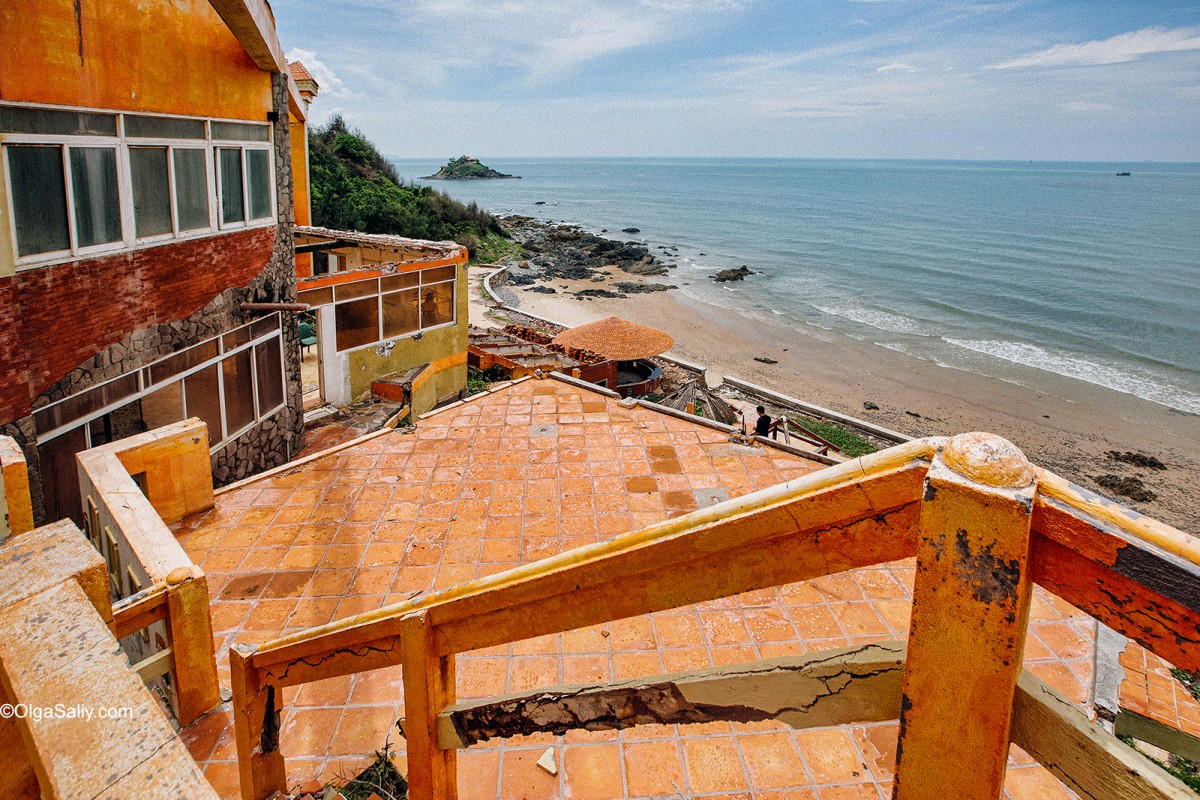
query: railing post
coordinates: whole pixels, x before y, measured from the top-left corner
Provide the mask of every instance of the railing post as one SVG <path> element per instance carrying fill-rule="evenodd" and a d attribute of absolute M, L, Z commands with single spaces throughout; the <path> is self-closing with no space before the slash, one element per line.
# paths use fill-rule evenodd
<path fill-rule="evenodd" d="M 950 438 L 935 456 L 926 481 L 919 530 L 912 616 L 902 702 L 893 800 L 997 800 L 1003 788 L 1015 689 L 1020 674 L 1031 588 L 1027 564 L 1035 472 L 1019 449 L 1001 437 L 976 433 Z"/>
<path fill-rule="evenodd" d="M 173 654 L 175 686 L 178 705 L 176 711 L 181 726 L 186 726 L 221 702 L 215 656 L 212 646 L 213 638 L 207 582 L 204 576 L 194 577 L 188 567 L 179 567 L 167 575 L 167 614 L 168 642 Z"/>
<path fill-rule="evenodd" d="M 457 800 L 456 753 L 454 749 L 439 749 L 437 737 L 437 718 L 439 713 L 455 702 L 455 656 L 438 656 L 434 648 L 434 630 L 425 611 L 401 618 L 399 625 L 401 641 L 406 743 L 410 800 Z"/>
<path fill-rule="evenodd" d="M 286 772 L 284 759 L 279 749 L 280 712 L 281 692 L 273 687 L 262 686 L 257 672 L 248 659 L 253 650 L 249 645 L 236 644 L 230 650 L 232 705 L 242 800 L 264 800 L 277 792 L 286 792 Z"/>

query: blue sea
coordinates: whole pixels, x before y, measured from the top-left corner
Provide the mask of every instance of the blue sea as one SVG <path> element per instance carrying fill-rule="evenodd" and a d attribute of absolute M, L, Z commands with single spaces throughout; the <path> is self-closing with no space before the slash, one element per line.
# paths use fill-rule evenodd
<path fill-rule="evenodd" d="M 497 213 L 515 213 L 574 224 L 617 238 L 646 242 L 657 256 L 677 266 L 668 279 L 695 299 L 828 337 L 847 336 L 947 366 L 1041 388 L 1050 373 L 1125 393 L 1183 412 L 1200 414 L 1200 164 L 904 161 L 776 159 L 570 159 L 482 158 L 488 165 L 522 180 L 429 183 L 453 196 Z M 763 273 L 736 285 L 711 283 L 706 275 L 743 264 Z M 393 160 L 408 181 L 434 172 L 444 159 Z"/>

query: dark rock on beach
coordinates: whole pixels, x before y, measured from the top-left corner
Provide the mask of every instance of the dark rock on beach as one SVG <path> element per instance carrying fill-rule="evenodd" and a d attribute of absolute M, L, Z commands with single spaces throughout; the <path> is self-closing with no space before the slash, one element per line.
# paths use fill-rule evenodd
<path fill-rule="evenodd" d="M 1152 502 L 1157 498 L 1156 494 L 1148 489 L 1139 477 L 1121 477 L 1110 474 L 1093 477 L 1097 485 L 1110 492 L 1127 497 L 1137 502 Z"/>
<path fill-rule="evenodd" d="M 720 271 L 714 275 L 710 276 L 715 282 L 719 282 L 739 281 L 743 280 L 748 276 L 754 274 L 747 266 L 743 265 L 736 269 L 728 269 Z"/>
<path fill-rule="evenodd" d="M 616 282 L 614 285 L 619 291 L 631 294 L 660 292 L 676 288 L 676 285 L 653 283 Z"/>
<path fill-rule="evenodd" d="M 557 290 L 551 287 L 543 286 L 531 286 L 527 291 L 544 294 L 553 294 L 557 293 Z"/>
<path fill-rule="evenodd" d="M 1123 452 L 1113 451 L 1107 451 L 1106 456 L 1112 460 L 1129 464 L 1140 467 L 1163 471 L 1167 469 L 1166 465 L 1162 461 L 1155 457 L 1144 454 L 1127 451 Z"/>

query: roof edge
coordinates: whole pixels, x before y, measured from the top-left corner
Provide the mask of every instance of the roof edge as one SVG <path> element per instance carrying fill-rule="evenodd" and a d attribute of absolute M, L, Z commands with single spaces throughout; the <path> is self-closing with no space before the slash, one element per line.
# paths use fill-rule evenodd
<path fill-rule="evenodd" d="M 222 19 L 260 69 L 271 72 L 285 72 L 288 68 L 275 27 L 274 18 L 267 0 L 209 0 L 210 4 Z"/>

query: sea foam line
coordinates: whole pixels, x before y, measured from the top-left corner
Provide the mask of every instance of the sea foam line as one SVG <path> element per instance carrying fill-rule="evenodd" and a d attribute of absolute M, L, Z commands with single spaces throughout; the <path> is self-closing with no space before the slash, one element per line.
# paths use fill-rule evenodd
<path fill-rule="evenodd" d="M 1119 368 L 1075 355 L 1057 353 L 1035 345 L 1021 342 L 943 338 L 948 344 L 1013 363 L 1076 379 L 1134 396 L 1187 413 L 1200 414 L 1200 396 L 1152 377 L 1134 374 Z"/>
<path fill-rule="evenodd" d="M 852 306 L 837 306 L 831 305 L 825 306 L 813 304 L 814 308 L 821 312 L 851 320 L 886 332 L 925 335 L 917 323 L 908 318 L 888 312 Z"/>

